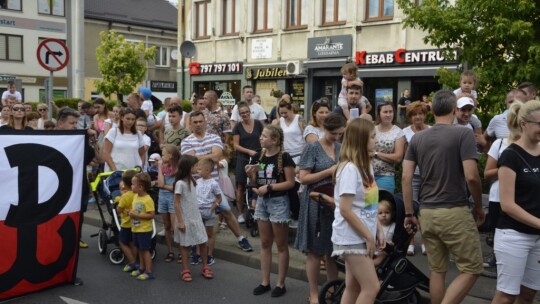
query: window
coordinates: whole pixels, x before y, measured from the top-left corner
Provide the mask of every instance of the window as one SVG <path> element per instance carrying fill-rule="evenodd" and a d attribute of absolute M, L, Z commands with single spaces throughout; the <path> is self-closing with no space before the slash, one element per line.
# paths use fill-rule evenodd
<path fill-rule="evenodd" d="M 38 0 L 38 12 L 39 14 L 43 14 L 57 16 L 65 16 L 65 4 L 64 0 L 56 0 L 52 1 L 48 0 Z"/>
<path fill-rule="evenodd" d="M 287 0 L 287 12 L 286 27 L 287 29 L 304 28 L 307 26 L 307 15 L 302 13 L 307 11 L 307 0 Z"/>
<path fill-rule="evenodd" d="M 10 35 L 4 34 L 0 34 L 0 60 L 15 61 L 23 61 L 23 36 Z"/>
<path fill-rule="evenodd" d="M 367 0 L 367 9 L 368 12 L 366 20 L 385 20 L 392 19 L 394 12 L 394 0 Z"/>
<path fill-rule="evenodd" d="M 237 4 L 238 0 L 223 0 L 223 7 L 222 11 L 223 11 L 222 19 L 223 23 L 222 25 L 223 31 L 223 35 L 233 35 L 238 34 L 240 26 L 239 23 L 240 18 L 239 11 L 240 6 Z"/>
<path fill-rule="evenodd" d="M 195 38 L 197 39 L 206 38 L 210 38 L 211 28 L 211 10 L 210 0 L 200 1 L 195 2 Z"/>
<path fill-rule="evenodd" d="M 169 49 L 168 47 L 160 46 L 156 46 L 156 50 L 155 63 L 156 66 L 164 67 L 168 67 L 169 65 Z"/>
<path fill-rule="evenodd" d="M 346 15 L 347 7 L 347 0 L 323 0 L 322 13 L 322 20 L 323 20 L 322 24 L 325 25 L 338 24 L 346 22 L 347 13 Z"/>
<path fill-rule="evenodd" d="M 273 11 L 274 13 L 273 6 L 273 0 L 254 0 L 254 13 L 253 15 L 257 17 L 254 20 L 254 31 L 259 32 L 272 31 Z"/>
<path fill-rule="evenodd" d="M 21 5 L 22 0 L 0 0 L 0 9 L 15 10 L 21 11 L 22 10 Z"/>

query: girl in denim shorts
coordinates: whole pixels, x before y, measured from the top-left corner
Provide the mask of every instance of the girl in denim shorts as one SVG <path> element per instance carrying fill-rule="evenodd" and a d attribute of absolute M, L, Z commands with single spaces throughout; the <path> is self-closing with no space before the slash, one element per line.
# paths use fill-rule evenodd
<path fill-rule="evenodd" d="M 269 125 L 264 128 L 260 137 L 260 142 L 263 149 L 254 156 L 250 164 L 246 166 L 246 172 L 252 181 L 256 181 L 254 191 L 258 196 L 254 216 L 258 223 L 261 245 L 261 265 L 262 283 L 253 290 L 254 295 L 260 295 L 270 290 L 270 271 L 272 260 L 271 250 L 275 241 L 278 251 L 278 277 L 276 286 L 272 292 L 272 297 L 279 297 L 286 293 L 285 280 L 289 264 L 288 235 L 289 211 L 290 213 L 288 191 L 294 187 L 295 164 L 289 154 L 283 151 L 283 131 L 279 126 Z"/>

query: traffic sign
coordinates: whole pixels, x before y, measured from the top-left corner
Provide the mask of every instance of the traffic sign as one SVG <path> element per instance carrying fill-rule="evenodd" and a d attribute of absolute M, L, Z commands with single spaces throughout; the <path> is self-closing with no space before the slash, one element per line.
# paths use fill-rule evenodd
<path fill-rule="evenodd" d="M 61 40 L 52 38 L 44 39 L 38 46 L 37 51 L 37 56 L 39 64 L 44 68 L 52 72 L 61 70 L 66 66 L 69 60 L 69 51 L 65 43 Z"/>

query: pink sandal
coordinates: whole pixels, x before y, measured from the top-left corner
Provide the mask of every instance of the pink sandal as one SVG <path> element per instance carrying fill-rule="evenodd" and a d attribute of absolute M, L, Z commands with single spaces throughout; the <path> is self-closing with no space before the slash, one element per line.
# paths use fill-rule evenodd
<path fill-rule="evenodd" d="M 203 266 L 202 272 L 202 276 L 206 279 L 213 279 L 213 273 L 211 269 L 209 268 L 211 267 L 206 266 L 204 268 Z"/>
<path fill-rule="evenodd" d="M 183 270 L 182 271 L 180 275 L 182 280 L 182 281 L 186 282 L 190 282 L 192 281 L 192 277 L 191 273 L 189 269 L 185 269 Z"/>

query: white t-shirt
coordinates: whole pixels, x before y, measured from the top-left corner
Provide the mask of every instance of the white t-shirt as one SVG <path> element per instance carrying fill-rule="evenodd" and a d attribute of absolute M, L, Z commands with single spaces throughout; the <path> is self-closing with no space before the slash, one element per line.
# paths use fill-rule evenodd
<path fill-rule="evenodd" d="M 333 228 L 331 240 L 335 245 L 353 245 L 365 243 L 365 239 L 357 233 L 357 232 L 342 216 L 340 210 L 340 202 L 342 194 L 354 194 L 352 206 L 352 210 L 355 214 L 363 223 L 367 227 L 374 238 L 376 235 L 378 217 L 378 189 L 375 182 L 368 188 L 363 187 L 362 178 L 358 169 L 353 163 L 346 163 L 342 168 L 338 168 L 336 179 L 336 184 L 334 190 L 334 198 L 336 206 L 334 213 L 335 218 L 332 226 Z"/>
<path fill-rule="evenodd" d="M 249 105 L 249 107 L 251 111 L 251 118 L 255 120 L 266 120 L 267 118 L 266 114 L 263 108 L 258 104 L 254 102 L 253 101 L 253 105 Z M 240 114 L 239 116 L 237 104 L 235 105 L 232 110 L 230 121 L 231 120 L 238 122 L 241 121 Z"/>
<path fill-rule="evenodd" d="M 142 102 L 141 109 L 144 111 L 148 111 L 147 119 L 147 123 L 149 127 L 154 125 L 155 119 L 153 112 L 153 105 L 151 101 L 150 100 L 146 100 Z"/>
<path fill-rule="evenodd" d="M 151 144 L 151 139 L 148 135 L 144 134 L 142 134 L 143 136 L 143 146 L 147 147 L 149 148 Z M 148 150 L 146 150 L 145 155 L 145 160 L 146 160 L 144 164 L 143 171 L 141 172 L 147 172 L 148 170 L 148 161 L 147 161 L 149 157 L 148 152 Z"/>
<path fill-rule="evenodd" d="M 6 101 L 9 96 L 14 96 L 18 102 L 22 102 L 22 96 L 20 92 L 16 91 L 14 93 L 10 93 L 10 92 L 11 91 L 7 90 L 3 92 L 2 95 L 1 99 Z"/>
<path fill-rule="evenodd" d="M 508 114 L 507 111 L 506 111 L 501 114 L 495 115 L 490 121 L 486 130 L 487 134 L 491 137 L 500 138 L 505 138 L 509 136 L 510 132 L 507 123 L 507 118 Z"/>
<path fill-rule="evenodd" d="M 497 162 L 502 153 L 508 146 L 508 141 L 505 137 L 505 139 L 499 139 L 495 140 L 491 146 L 489 151 L 488 152 L 488 156 L 492 157 Z M 497 178 L 491 185 L 489 195 L 489 201 L 492 202 L 500 202 L 499 189 L 499 181 Z"/>
<path fill-rule="evenodd" d="M 297 165 L 301 155 L 304 148 L 305 142 L 302 136 L 302 131 L 299 124 L 300 115 L 296 114 L 292 122 L 287 126 L 284 118 L 281 116 L 279 120 L 281 129 L 283 130 L 284 138 L 284 151 L 289 153 Z M 297 160 L 294 158 L 298 158 Z"/>
<path fill-rule="evenodd" d="M 453 91 L 453 93 L 457 96 L 458 96 L 463 93 L 462 92 L 461 88 L 459 88 Z M 477 94 L 476 90 L 471 90 L 471 94 L 475 99 L 479 98 L 477 96 Z"/>
<path fill-rule="evenodd" d="M 216 199 L 216 197 L 222 195 L 222 192 L 217 181 L 213 178 L 207 179 L 200 178 L 195 182 L 197 183 L 196 190 L 198 205 L 200 209 L 211 208 Z"/>
<path fill-rule="evenodd" d="M 111 157 L 118 171 L 119 170 L 131 169 L 137 166 L 142 166 L 142 160 L 139 154 L 139 148 L 144 145 L 144 140 L 141 133 L 133 134 L 121 133 L 118 128 L 114 128 L 109 131 L 105 137 L 108 140 L 112 143 Z M 105 171 L 111 171 L 110 167 L 105 162 Z"/>

